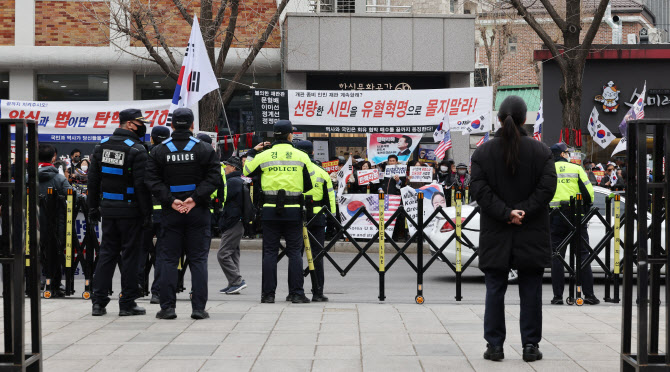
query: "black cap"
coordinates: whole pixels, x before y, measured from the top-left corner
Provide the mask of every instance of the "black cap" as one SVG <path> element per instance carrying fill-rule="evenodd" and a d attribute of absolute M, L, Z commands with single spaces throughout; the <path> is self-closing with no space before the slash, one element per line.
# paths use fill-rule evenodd
<path fill-rule="evenodd" d="M 456 168 L 459 169 L 459 168 L 462 169 L 467 169 L 467 165 L 464 163 L 459 163 Z"/>
<path fill-rule="evenodd" d="M 273 126 L 273 130 L 275 135 L 279 135 L 293 133 L 295 129 L 293 127 L 291 121 L 287 120 L 278 120 Z"/>
<path fill-rule="evenodd" d="M 208 135 L 205 133 L 198 133 L 195 137 L 203 142 L 210 144 L 212 144 L 212 138 Z"/>
<path fill-rule="evenodd" d="M 226 165 L 229 165 L 234 167 L 239 170 L 243 169 L 242 168 L 242 161 L 239 157 L 235 156 L 232 156 L 225 161 L 222 162 Z"/>
<path fill-rule="evenodd" d="M 170 131 L 167 127 L 163 126 L 156 126 L 152 129 L 151 133 L 151 137 L 154 141 L 155 145 L 156 144 L 160 143 L 170 137 Z"/>
<path fill-rule="evenodd" d="M 296 148 L 310 155 L 313 151 L 313 145 L 311 141 L 304 140 L 297 142 L 295 145 Z"/>
<path fill-rule="evenodd" d="M 139 121 L 145 124 L 150 124 L 150 121 L 143 117 L 143 114 L 141 110 L 137 109 L 131 109 L 133 108 L 129 109 L 126 109 L 119 112 L 119 119 L 120 123 L 123 123 L 128 121 L 135 120 Z"/>
<path fill-rule="evenodd" d="M 551 146 L 550 149 L 552 152 L 553 153 L 559 153 L 566 152 L 568 151 L 568 147 L 565 143 L 561 142 L 559 143 L 557 143 Z"/>
<path fill-rule="evenodd" d="M 172 119 L 172 125 L 176 128 L 189 128 L 194 121 L 194 116 L 192 110 L 188 108 L 178 108 L 173 112 Z"/>

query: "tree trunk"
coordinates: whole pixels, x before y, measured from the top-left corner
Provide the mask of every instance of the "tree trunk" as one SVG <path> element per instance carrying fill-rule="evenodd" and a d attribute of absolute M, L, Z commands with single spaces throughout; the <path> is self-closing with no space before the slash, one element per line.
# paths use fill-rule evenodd
<path fill-rule="evenodd" d="M 574 130 L 581 129 L 580 117 L 582 92 L 582 76 L 583 64 L 577 63 L 573 61 L 568 61 L 568 65 L 567 70 L 564 74 L 563 83 L 559 90 L 559 95 L 562 105 L 563 129 L 569 129 L 569 138 L 563 137 L 563 139 L 568 145 L 577 143 L 576 141 Z"/>
<path fill-rule="evenodd" d="M 202 98 L 199 104 L 200 130 L 203 131 L 216 132 L 215 128 L 219 123 L 219 119 L 221 112 L 221 106 L 219 96 L 216 90 L 214 90 Z M 225 123 L 223 123 L 223 127 L 226 127 Z"/>

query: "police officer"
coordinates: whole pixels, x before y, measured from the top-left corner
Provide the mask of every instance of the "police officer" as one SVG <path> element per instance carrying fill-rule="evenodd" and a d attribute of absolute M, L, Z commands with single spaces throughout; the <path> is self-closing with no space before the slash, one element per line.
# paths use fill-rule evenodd
<path fill-rule="evenodd" d="M 146 251 L 145 256 L 148 260 L 149 256 L 149 252 L 152 252 L 154 260 L 154 276 L 151 288 L 151 295 L 150 304 L 160 304 L 159 284 L 160 272 L 160 267 L 156 262 L 157 253 L 159 252 L 161 240 L 161 225 L 160 220 L 162 209 L 160 201 L 152 196 L 153 211 L 152 214 L 152 225 L 149 229 L 145 230 L 145 247 Z M 151 145 L 149 150 L 158 145 L 170 137 L 170 130 L 164 126 L 155 126 L 151 132 Z M 156 238 L 156 242 L 154 247 L 153 239 L 154 235 Z"/>
<path fill-rule="evenodd" d="M 594 199 L 594 189 L 586 173 L 581 166 L 569 162 L 569 149 L 565 143 L 557 143 L 550 147 L 554 157 L 558 182 L 555 194 L 550 204 L 550 208 L 565 208 L 573 197 L 578 193 L 582 194 L 583 202 L 587 209 Z M 552 263 L 552 284 L 554 296 L 550 304 L 563 305 L 562 299 L 565 281 L 563 264 L 560 258 L 554 257 Z M 572 230 L 560 214 L 553 214 L 550 222 L 552 249 L 554 253 L 560 244 Z M 590 264 L 581 270 L 582 287 L 584 295 L 584 303 L 595 305 L 601 302 L 594 296 L 593 283 L 593 276 Z M 589 238 L 586 223 L 582 228 L 582 239 L 588 244 Z M 582 245 L 581 256 L 582 260 L 586 260 L 590 252 Z M 565 257 L 567 246 L 560 251 L 561 257 Z"/>
<path fill-rule="evenodd" d="M 210 316 L 205 310 L 207 299 L 207 262 L 209 247 L 205 245 L 211 237 L 209 203 L 210 196 L 221 184 L 220 165 L 216 154 L 211 146 L 203 143 L 192 135 L 194 116 L 189 108 L 179 108 L 174 111 L 172 119 L 173 132 L 170 138 L 152 149 L 147 166 L 146 182 L 152 193 L 162 204 L 162 240 L 156 263 L 161 271 L 159 280 L 160 300 L 161 309 L 155 316 L 160 319 L 176 319 L 176 289 L 178 278 L 178 259 L 184 251 L 188 259 L 192 280 L 192 319 L 204 319 Z"/>
<path fill-rule="evenodd" d="M 289 260 L 288 278 L 290 295 L 286 298 L 294 303 L 307 303 L 311 301 L 304 295 L 301 254 L 303 246 L 301 206 L 303 193 L 312 189 L 309 169 L 312 163 L 307 155 L 292 146 L 293 128 L 289 120 L 279 120 L 274 125 L 274 135 L 276 140 L 271 148 L 265 148 L 271 145 L 267 142 L 259 144 L 248 152 L 248 159 L 244 166 L 243 175 L 250 177 L 260 175 L 263 201 L 262 215 L 263 227 L 263 258 L 261 303 L 274 303 L 277 283 L 277 260 L 281 236 L 286 240 L 286 253 Z"/>
<path fill-rule="evenodd" d="M 315 257 L 322 251 L 325 241 L 325 232 L 327 225 L 327 220 L 324 213 L 319 213 L 323 207 L 327 207 L 331 214 L 336 214 L 336 202 L 333 185 L 329 175 L 322 167 L 313 160 L 313 146 L 312 142 L 304 140 L 297 143 L 296 147 L 308 154 L 314 165 L 312 169 L 316 172 L 311 178 L 315 187 L 304 194 L 313 196 L 314 203 L 313 212 L 316 217 L 315 221 L 309 226 L 310 236 L 310 244 L 312 252 L 312 256 Z M 312 288 L 313 295 L 312 302 L 327 302 L 328 298 L 323 295 L 324 281 L 324 273 L 323 258 L 319 258 L 318 260 L 314 260 L 314 267 L 318 281 L 318 288 Z"/>
<path fill-rule="evenodd" d="M 102 239 L 98 261 L 93 279 L 92 316 L 100 316 L 106 314 L 106 306 L 110 300 L 108 296 L 111 289 L 112 279 L 119 255 L 122 259 L 121 271 L 122 281 L 122 292 L 119 300 L 120 316 L 141 315 L 146 313 L 145 309 L 137 306 L 135 299 L 139 297 L 137 280 L 143 233 L 143 226 L 148 226 L 151 210 L 150 197 L 144 182 L 147 153 L 140 140 L 145 134 L 147 121 L 139 109 L 126 109 L 119 113 L 120 127 L 116 129 L 111 137 L 104 139 L 95 147 L 88 176 L 88 190 L 89 216 L 92 222 L 98 222 L 102 215 Z"/>

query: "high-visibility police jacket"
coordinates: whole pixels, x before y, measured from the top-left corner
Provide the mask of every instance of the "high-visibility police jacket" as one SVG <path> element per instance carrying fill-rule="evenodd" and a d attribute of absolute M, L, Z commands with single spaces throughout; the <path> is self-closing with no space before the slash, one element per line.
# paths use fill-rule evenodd
<path fill-rule="evenodd" d="M 102 140 L 95 148 L 91 160 L 91 165 L 88 175 L 88 199 L 89 207 L 95 209 L 100 208 L 102 217 L 119 218 L 136 218 L 151 215 L 151 204 L 148 191 L 144 183 L 145 179 L 145 167 L 147 160 L 147 151 L 141 144 L 137 135 L 130 130 L 118 128 L 114 132 L 112 136 Z"/>
<path fill-rule="evenodd" d="M 328 173 L 323 169 L 314 163 L 312 168 L 315 174 L 312 177 L 314 188 L 304 194 L 313 196 L 314 204 L 313 212 L 316 216 L 323 207 L 327 207 L 331 214 L 336 214 L 336 201 L 332 181 Z M 314 226 L 326 226 L 326 219 L 324 214 L 320 214 L 315 221 Z"/>
<path fill-rule="evenodd" d="M 184 201 L 190 197 L 195 201 L 196 205 L 205 207 L 209 205 L 210 196 L 221 184 L 220 164 L 217 156 L 212 147 L 193 137 L 191 131 L 178 129 L 173 132 L 171 137 L 152 149 L 147 166 L 146 183 L 152 193 L 161 202 L 163 214 L 173 212 L 172 203 L 177 199 Z"/>
<path fill-rule="evenodd" d="M 594 199 L 594 191 L 593 186 L 589 180 L 587 174 L 581 166 L 571 163 L 564 159 L 560 159 L 555 162 L 557 177 L 557 186 L 555 194 L 549 206 L 553 208 L 560 207 L 562 202 L 569 202 L 571 197 L 575 197 L 577 193 L 581 193 L 585 205 L 590 205 Z"/>
<path fill-rule="evenodd" d="M 301 201 L 303 193 L 311 190 L 313 186 L 309 169 L 312 163 L 307 154 L 297 149 L 289 141 L 278 141 L 270 148 L 258 153 L 253 149 L 248 152 L 248 157 L 242 173 L 249 178 L 260 174 L 263 202 L 262 220 L 298 221 L 301 219 Z M 277 207 L 278 195 L 285 194 L 283 209 Z M 249 157 L 254 157 L 250 161 Z"/>

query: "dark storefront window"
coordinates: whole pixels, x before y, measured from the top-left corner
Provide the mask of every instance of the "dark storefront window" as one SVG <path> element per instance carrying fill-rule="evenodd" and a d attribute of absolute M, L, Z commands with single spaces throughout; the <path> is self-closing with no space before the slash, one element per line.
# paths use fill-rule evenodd
<path fill-rule="evenodd" d="M 142 100 L 165 99 L 172 99 L 176 85 L 176 81 L 169 77 L 164 75 L 141 75 L 137 74 L 135 81 L 135 98 Z"/>
<path fill-rule="evenodd" d="M 262 89 L 281 89 L 281 80 L 279 75 L 247 75 L 241 79 L 240 84 L 236 84 L 236 89 L 232 99 L 226 107 L 226 113 L 230 124 L 230 128 L 233 133 L 246 133 L 255 131 L 253 120 L 253 114 L 252 87 Z M 224 75 L 224 79 L 220 79 L 220 85 L 223 93 L 231 82 L 225 79 L 232 79 L 233 76 Z M 220 131 L 227 132 L 227 128 L 224 123 L 223 127 L 220 126 Z"/>
<path fill-rule="evenodd" d="M 0 99 L 9 99 L 9 73 L 0 73 Z"/>
<path fill-rule="evenodd" d="M 37 74 L 37 97 L 39 101 L 108 101 L 108 76 L 105 72 L 104 74 Z"/>

